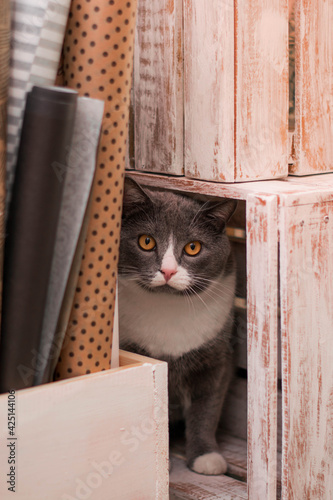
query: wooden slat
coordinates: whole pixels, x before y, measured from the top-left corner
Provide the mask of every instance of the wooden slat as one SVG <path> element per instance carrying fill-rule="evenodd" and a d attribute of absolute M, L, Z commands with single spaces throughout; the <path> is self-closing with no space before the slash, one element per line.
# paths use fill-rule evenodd
<path fill-rule="evenodd" d="M 233 1 L 185 0 L 184 7 L 184 95 L 185 117 L 185 169 L 187 177 L 224 181 L 234 181 L 234 12 Z"/>
<path fill-rule="evenodd" d="M 278 326 L 277 322 L 278 254 L 277 211 L 277 198 L 273 196 L 253 196 L 248 197 L 247 204 L 247 278 L 248 320 L 247 324 L 248 334 L 248 491 L 250 500 L 275 500 L 276 496 L 277 479 L 276 475 L 277 465 L 277 360 Z"/>
<path fill-rule="evenodd" d="M 301 203 L 303 204 L 311 202 L 316 194 L 320 191 L 320 197 L 322 202 L 333 199 L 332 184 L 333 186 L 333 174 L 325 174 L 325 183 L 318 188 L 316 184 L 321 176 L 316 176 L 313 182 L 305 182 L 305 178 L 299 178 L 294 182 L 290 176 L 284 180 L 275 180 L 255 182 L 249 182 L 229 184 L 224 184 L 213 182 L 208 182 L 179 177 L 172 177 L 153 174 L 145 174 L 130 171 L 130 176 L 143 185 L 168 189 L 172 189 L 178 192 L 193 193 L 215 197 L 220 197 L 233 198 L 239 200 L 246 200 L 249 195 L 254 194 L 276 194 L 279 198 L 279 202 L 290 206 Z M 285 197 L 281 198 L 282 195 L 286 195 Z"/>
<path fill-rule="evenodd" d="M 184 30 L 185 164 L 187 177 L 218 181 L 240 181 L 283 177 L 288 174 L 288 120 L 287 116 L 288 84 L 288 19 L 287 0 L 243 0 L 214 2 L 197 0 L 185 2 Z"/>
<path fill-rule="evenodd" d="M 333 319 L 333 229 L 333 203 L 319 203 L 283 208 L 281 212 L 281 234 L 280 238 L 281 272 L 282 345 L 283 377 L 283 477 L 282 496 L 283 500 L 332 498 L 333 486 L 333 339 L 332 331 Z"/>
<path fill-rule="evenodd" d="M 333 2 L 329 0 L 295 0 L 296 79 L 295 84 L 296 101 L 295 112 L 295 156 L 294 163 L 290 168 L 290 172 L 295 175 L 305 175 L 333 170 L 333 18 Z"/>
<path fill-rule="evenodd" d="M 134 103 L 135 137 L 135 168 L 140 170 L 170 173 L 181 175 L 183 171 L 183 78 L 182 67 L 183 63 L 182 46 L 182 0 L 140 0 L 138 4 L 136 41 L 134 57 Z"/>
<path fill-rule="evenodd" d="M 288 15 L 287 0 L 237 0 L 235 4 L 236 48 L 236 86 L 235 90 L 236 108 L 236 152 L 235 181 L 258 179 L 264 179 L 287 176 L 288 170 L 287 156 L 288 140 L 288 54 Z"/>

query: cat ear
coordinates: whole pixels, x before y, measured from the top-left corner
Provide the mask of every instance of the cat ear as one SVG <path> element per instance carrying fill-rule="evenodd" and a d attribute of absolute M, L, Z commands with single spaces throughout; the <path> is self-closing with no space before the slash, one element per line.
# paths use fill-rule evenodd
<path fill-rule="evenodd" d="M 215 202 L 208 202 L 204 205 L 203 210 L 205 215 L 217 229 L 222 230 L 235 211 L 237 207 L 237 200 L 227 199 L 226 200 Z"/>
<path fill-rule="evenodd" d="M 136 181 L 129 177 L 125 177 L 124 184 L 124 191 L 123 202 L 124 208 L 128 208 L 126 209 L 137 207 L 142 205 L 146 205 L 148 203 L 152 203 L 152 201 L 148 194 L 145 191 Z"/>

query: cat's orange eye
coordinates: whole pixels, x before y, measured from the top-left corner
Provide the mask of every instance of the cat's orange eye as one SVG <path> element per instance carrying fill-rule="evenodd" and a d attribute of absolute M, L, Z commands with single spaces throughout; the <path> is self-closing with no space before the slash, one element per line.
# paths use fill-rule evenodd
<path fill-rule="evenodd" d="M 202 246 L 200 242 L 198 241 L 192 241 L 194 242 L 189 242 L 184 248 L 185 253 L 191 256 L 193 256 L 197 255 L 200 251 Z"/>
<path fill-rule="evenodd" d="M 141 249 L 148 251 L 153 250 L 156 246 L 156 242 L 155 240 L 152 236 L 146 235 L 145 234 L 140 236 L 138 242 Z"/>

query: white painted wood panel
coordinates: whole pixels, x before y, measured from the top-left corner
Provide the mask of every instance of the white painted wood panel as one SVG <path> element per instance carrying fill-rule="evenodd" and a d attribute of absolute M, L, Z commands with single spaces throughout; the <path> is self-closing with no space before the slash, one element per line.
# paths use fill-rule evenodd
<path fill-rule="evenodd" d="M 160 172 L 179 175 L 183 175 L 183 61 L 182 38 L 182 0 L 139 0 L 137 14 L 137 26 L 134 59 L 134 96 L 135 168 L 139 170 Z"/>
<path fill-rule="evenodd" d="M 247 202 L 247 320 L 248 342 L 248 423 L 247 427 L 248 445 L 248 492 L 250 500 L 275 500 L 277 485 L 277 413 L 278 319 L 277 307 L 278 293 L 278 265 L 277 196 L 269 196 L 249 195 Z"/>
<path fill-rule="evenodd" d="M 184 178 L 164 176 L 155 174 L 144 174 L 137 172 L 131 172 L 129 175 L 143 185 L 168 189 L 172 189 L 177 192 L 192 193 L 196 193 L 215 197 L 230 198 L 241 200 L 246 200 L 250 194 L 265 195 L 274 194 L 279 197 L 279 202 L 289 206 L 308 203 L 313 201 L 315 194 L 321 202 L 333 200 L 333 174 L 325 174 L 322 181 L 320 181 L 321 176 L 310 177 L 307 182 L 305 178 L 298 178 L 293 181 L 294 178 L 290 176 L 283 180 L 276 180 L 227 184 L 213 182 L 209 182 Z"/>
<path fill-rule="evenodd" d="M 185 2 L 184 29 L 184 68 L 185 144 L 185 172 L 188 177 L 217 181 L 242 181 L 286 177 L 288 173 L 288 17 L 287 0 L 232 0 L 212 2 L 196 0 Z"/>
<path fill-rule="evenodd" d="M 137 500 L 141 498 L 147 500 L 166 500 L 168 492 L 168 446 L 167 441 L 168 429 L 166 364 L 132 355 L 125 355 L 124 367 L 16 392 L 17 435 L 16 448 L 17 465 L 16 498 L 24 500 L 71 500 L 81 498 L 96 500 Z M 12 498 L 14 493 L 7 491 L 6 478 L 8 450 L 3 445 L 0 450 L 0 495 L 2 499 Z M 2 423 L 7 421 L 7 395 L 1 395 L 0 400 L 0 414 Z M 7 439 L 6 423 L 1 425 L 1 440 L 4 444 Z"/>
<path fill-rule="evenodd" d="M 295 42 L 296 46 L 295 69 L 296 74 L 295 83 L 295 92 L 296 96 L 295 111 L 294 161 L 289 172 L 295 175 L 306 175 L 333 170 L 333 4 L 332 0 L 295 0 Z"/>
<path fill-rule="evenodd" d="M 236 181 L 282 177 L 288 175 L 288 160 L 287 155 L 288 141 L 288 0 L 235 0 L 235 18 L 236 34 L 235 89 L 236 153 L 235 176 Z"/>
<path fill-rule="evenodd" d="M 297 500 L 301 498 L 318 499 L 331 499 L 333 492 L 333 337 L 332 333 L 333 319 L 333 229 L 333 202 L 320 202 L 319 187 L 318 196 L 314 203 L 285 208 L 281 209 L 281 236 L 280 240 L 281 272 L 282 355 L 283 369 L 283 459 L 282 496 L 283 500 Z"/>
<path fill-rule="evenodd" d="M 204 179 L 224 181 L 234 181 L 234 11 L 233 0 L 222 1 L 200 0 L 184 0 L 184 70 L 185 156 L 185 176 Z"/>

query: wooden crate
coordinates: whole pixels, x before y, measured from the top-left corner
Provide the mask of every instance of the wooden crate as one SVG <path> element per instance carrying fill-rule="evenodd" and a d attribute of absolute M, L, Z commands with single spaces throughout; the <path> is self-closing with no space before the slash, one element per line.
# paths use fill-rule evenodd
<path fill-rule="evenodd" d="M 182 38 L 182 0 L 155 0 L 154 2 L 143 0 L 138 1 L 136 40 L 134 55 L 134 144 L 135 166 L 136 170 L 153 171 L 183 175 L 183 61 Z"/>
<path fill-rule="evenodd" d="M 75 499 L 108 500 L 113 499 L 122 500 L 165 500 L 168 496 L 168 444 L 167 365 L 161 362 L 121 351 L 120 368 L 70 379 L 20 391 L 15 394 L 16 422 L 15 436 L 9 436 L 7 426 L 8 394 L 0 395 L 1 436 L 0 463 L 0 499 L 37 500 L 71 500 Z M 8 491 L 7 474 L 9 470 L 8 457 L 11 449 L 7 445 L 12 442 L 15 447 L 15 473 L 16 493 Z"/>
<path fill-rule="evenodd" d="M 292 135 L 291 142 L 290 173 L 294 175 L 305 175 L 333 171 L 333 119 L 332 114 L 333 104 L 333 1 L 313 0 L 289 0 L 294 3 L 295 13 L 295 129 Z"/>
<path fill-rule="evenodd" d="M 134 58 L 134 73 L 135 169 L 150 172 L 166 173 L 200 179 L 229 182 L 285 177 L 288 173 L 288 119 L 287 115 L 288 87 L 288 17 L 287 0 L 227 0 L 216 2 L 208 0 L 139 0 L 137 31 Z"/>
<path fill-rule="evenodd" d="M 333 307 L 333 174 L 312 178 L 298 178 L 226 185 L 174 177 L 130 173 L 141 184 L 190 193 L 246 201 L 247 276 L 247 495 L 239 484 L 226 479 L 200 479 L 185 470 L 175 481 L 171 472 L 172 498 L 195 499 L 215 498 L 218 491 L 221 499 L 248 498 L 252 500 L 272 500 L 277 498 L 280 483 L 282 500 L 333 498 L 332 454 L 333 446 Z M 279 337 L 281 335 L 282 381 L 282 466 L 279 474 L 278 420 L 279 410 L 278 370 Z M 281 321 L 278 319 L 279 304 Z"/>

